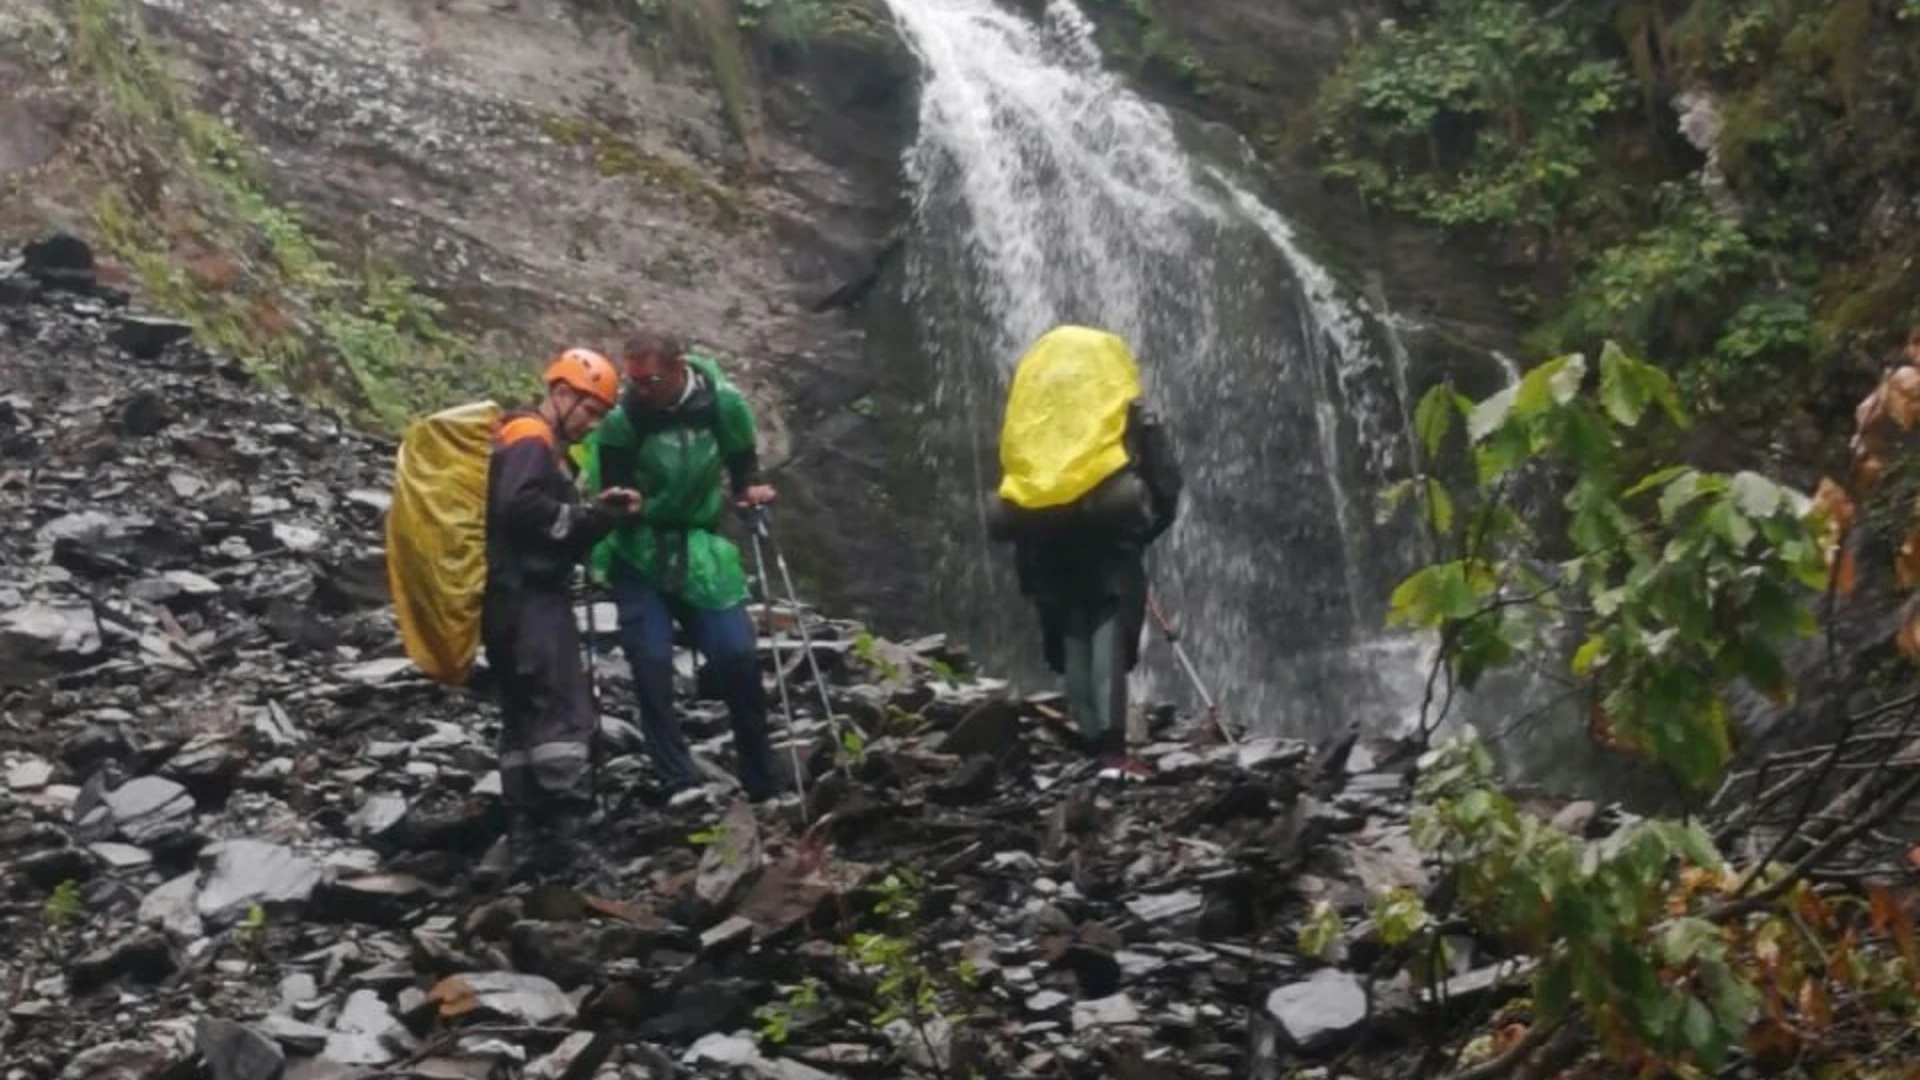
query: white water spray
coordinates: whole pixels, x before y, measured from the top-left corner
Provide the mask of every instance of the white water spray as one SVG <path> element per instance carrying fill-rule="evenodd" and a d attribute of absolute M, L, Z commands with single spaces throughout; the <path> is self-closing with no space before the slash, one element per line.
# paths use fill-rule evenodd
<path fill-rule="evenodd" d="M 1140 357 L 1151 403 L 1170 424 L 1188 484 L 1180 519 L 1156 556 L 1155 587 L 1184 630 L 1190 651 L 1234 720 L 1268 730 L 1310 735 L 1354 721 L 1377 731 L 1401 728 L 1419 706 L 1426 643 L 1381 635 L 1385 595 L 1408 567 L 1409 539 L 1374 526 L 1375 493 L 1407 464 L 1405 372 L 1386 346 L 1384 322 L 1308 256 L 1291 223 L 1253 193 L 1253 184 L 1189 150 L 1172 115 L 1139 97 L 1103 67 L 1088 19 L 1068 0 L 1051 0 L 1038 23 L 987 0 L 887 0 L 924 69 L 918 140 L 906 159 L 917 211 L 906 271 L 921 343 L 938 375 L 925 420 L 925 448 L 953 533 L 941 569 L 942 601 L 970 612 L 962 627 L 1003 665 L 1031 646 L 1029 613 L 1009 591 L 1003 553 L 989 553 L 977 513 L 998 475 L 992 448 L 1008 373 L 1028 343 L 1061 322 L 1098 326 L 1123 336 Z M 1183 680 L 1162 647 L 1149 643 L 1147 677 L 1157 692 L 1177 693 Z"/>

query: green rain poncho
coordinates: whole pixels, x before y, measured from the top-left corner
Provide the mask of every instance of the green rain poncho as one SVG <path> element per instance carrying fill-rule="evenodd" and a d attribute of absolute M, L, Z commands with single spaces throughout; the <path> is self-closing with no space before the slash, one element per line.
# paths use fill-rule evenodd
<path fill-rule="evenodd" d="M 745 604 L 749 596 L 738 547 L 715 530 L 731 502 L 722 483 L 731 468 L 736 487 L 752 481 L 756 429 L 750 405 L 710 358 L 693 351 L 686 356 L 695 383 L 684 402 L 670 409 L 630 410 L 626 401 L 610 413 L 586 441 L 583 479 L 590 494 L 608 487 L 629 486 L 643 494 L 644 506 L 637 520 L 619 528 L 593 550 L 591 568 L 602 580 L 617 572 L 632 574 L 699 609 L 718 610 Z"/>

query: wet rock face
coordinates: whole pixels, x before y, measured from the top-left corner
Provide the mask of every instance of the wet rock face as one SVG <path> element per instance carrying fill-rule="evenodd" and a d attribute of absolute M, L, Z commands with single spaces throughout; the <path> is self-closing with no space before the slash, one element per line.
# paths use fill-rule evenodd
<path fill-rule="evenodd" d="M 175 59 L 200 102 L 237 126 L 258 154 L 275 196 L 302 208 L 319 233 L 369 245 L 451 303 L 448 324 L 475 339 L 479 355 L 540 360 L 564 340 L 611 350 L 636 322 L 656 322 L 712 349 L 760 407 L 762 462 L 772 466 L 804 453 L 809 467 L 785 483 L 833 493 L 862 490 L 872 479 L 861 463 L 887 457 L 873 424 L 854 406 L 875 391 L 858 313 L 816 306 L 871 270 L 901 212 L 899 158 L 911 133 L 913 65 L 883 16 L 853 33 L 825 29 L 809 45 L 756 56 L 749 99 L 761 116 L 749 150 L 732 126 L 704 44 L 637 40 L 619 5 L 565 2 L 417 4 L 396 0 L 193 2 L 189 0 L 128 0 Z M 912 578 L 886 554 L 895 526 L 863 499 L 790 501 L 818 542 L 795 554 L 810 571 L 847 558 L 849 545 L 880 556 L 859 560 L 884 581 L 854 583 L 862 601 L 913 611 Z M 163 347 L 166 333 L 132 323 L 118 330 L 135 353 Z M 840 5 L 885 11 L 879 0 Z"/>
<path fill-rule="evenodd" d="M 380 561 L 382 499 L 394 450 L 268 392 L 185 341 L 139 359 L 115 332 L 134 310 L 90 287 L 74 251 L 30 270 L 2 260 L 0 403 L 31 439 L 0 462 L 0 486 L 22 511 L 0 519 L 0 590 L 12 604 L 88 611 L 98 640 L 17 678 L 0 729 L 0 936 L 0 986 L 15 988 L 0 1034 L 8 1077 L 264 1080 L 392 1075 L 614 1080 L 659 1078 L 980 1075 L 1011 1078 L 1125 1076 L 1157 1047 L 1177 1046 L 1180 1077 L 1266 1076 L 1395 1039 L 1412 1007 L 1409 989 L 1361 963 L 1366 898 L 1383 887 L 1428 888 L 1428 869 L 1407 843 L 1405 748 L 1341 745 L 1334 754 L 1268 737 L 1222 746 L 1202 721 L 1163 726 L 1139 752 L 1146 779 L 1120 786 L 1068 750 L 1064 724 L 1044 701 L 1013 699 L 941 637 L 855 650 L 860 624 L 761 608 L 763 678 L 781 656 L 796 710 L 778 721 L 777 755 L 814 774 L 810 795 L 755 808 L 733 798 L 725 717 L 684 695 L 681 715 L 714 785 L 667 801 L 625 716 L 633 699 L 620 658 L 601 653 L 604 811 L 587 825 L 596 860 L 564 881 L 501 888 L 497 715 L 484 684 L 456 691 L 425 683 L 403 659 L 386 605 L 322 587 L 348 566 Z M 883 1020 L 888 955 L 956 976 L 934 992 L 935 1014 Z M 1350 971 L 1294 954 L 1300 914 L 1325 899 L 1351 924 Z M 1466 946 L 1451 990 L 1477 1001 L 1500 993 L 1503 974 Z M 332 628 L 332 645 L 290 640 L 270 613 L 291 604 Z M 169 423 L 137 436 L 118 420 L 132 397 L 146 394 Z M 871 725 L 856 754 L 829 728 L 823 694 L 842 723 Z M 795 659 L 803 616 L 825 686 Z M 680 655 L 683 690 L 698 690 L 691 655 Z"/>

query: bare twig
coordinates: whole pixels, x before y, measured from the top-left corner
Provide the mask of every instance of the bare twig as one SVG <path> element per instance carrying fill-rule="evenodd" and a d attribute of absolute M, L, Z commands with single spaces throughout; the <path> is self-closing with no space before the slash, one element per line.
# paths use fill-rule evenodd
<path fill-rule="evenodd" d="M 1853 817 L 1848 813 L 1852 806 L 1865 801 L 1873 777 L 1866 778 L 1834 803 L 1835 816 L 1850 823 L 1837 829 L 1815 845 L 1781 876 L 1763 889 L 1711 909 L 1704 916 L 1712 921 L 1725 922 L 1759 910 L 1802 880 L 1824 860 L 1858 837 L 1878 827 L 1887 819 L 1895 815 L 1920 793 L 1920 774 L 1914 774 L 1898 784 L 1877 807 L 1863 816 Z M 1765 863 L 1755 863 L 1740 885 L 1742 892 L 1755 881 Z"/>

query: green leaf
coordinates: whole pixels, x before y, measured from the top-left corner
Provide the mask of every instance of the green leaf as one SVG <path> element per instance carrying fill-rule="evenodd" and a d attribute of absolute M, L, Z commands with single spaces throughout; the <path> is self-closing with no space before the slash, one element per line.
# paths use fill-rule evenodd
<path fill-rule="evenodd" d="M 1660 943 L 1662 957 L 1667 964 L 1684 965 L 1702 956 L 1717 957 L 1724 952 L 1720 928 L 1715 924 L 1704 919 L 1691 917 L 1673 919 L 1661 932 Z"/>
<path fill-rule="evenodd" d="M 1667 484 L 1659 500 L 1659 511 L 1663 522 L 1671 523 L 1682 509 L 1700 495 L 1700 476 L 1696 471 L 1689 469 L 1679 474 Z"/>
<path fill-rule="evenodd" d="M 1549 388 L 1555 404 L 1565 405 L 1578 394 L 1587 370 L 1584 355 L 1574 354 L 1560 359 L 1549 378 Z"/>
<path fill-rule="evenodd" d="M 1376 524 L 1386 524 L 1398 509 L 1400 505 L 1411 492 L 1414 483 L 1414 479 L 1404 479 L 1389 485 L 1379 491 L 1376 502 Z"/>
<path fill-rule="evenodd" d="M 1568 525 L 1568 535 L 1579 551 L 1603 555 L 1610 552 L 1618 537 L 1614 528 L 1616 515 L 1612 512 L 1614 507 L 1603 488 L 1583 480 L 1575 485 L 1567 498 L 1566 505 L 1574 513 Z"/>
<path fill-rule="evenodd" d="M 1545 362 L 1526 374 L 1513 392 L 1513 419 L 1520 421 L 1529 421 L 1548 410 L 1549 405 L 1553 404 L 1553 380 L 1567 364 L 1567 357 L 1558 357 Z"/>
<path fill-rule="evenodd" d="M 1697 997 L 1689 996 L 1686 1000 L 1682 1023 L 1682 1034 L 1687 1047 L 1708 1071 L 1717 1071 L 1725 1060 L 1730 1040 L 1729 1036 L 1717 1021 L 1711 1009 Z"/>
<path fill-rule="evenodd" d="M 1738 655 L 1740 673 L 1756 690 L 1778 700 L 1791 693 L 1791 685 L 1780 656 L 1771 648 L 1759 642 L 1747 641 L 1740 649 Z"/>
<path fill-rule="evenodd" d="M 1414 418 L 1415 432 L 1429 457 L 1437 455 L 1452 426 L 1455 415 L 1455 395 L 1450 386 L 1443 383 L 1429 389 L 1417 405 Z"/>
<path fill-rule="evenodd" d="M 1468 580 L 1464 562 L 1452 562 L 1427 567 L 1404 580 L 1394 591 L 1388 616 L 1388 626 L 1410 623 L 1417 626 L 1433 626 L 1446 619 L 1461 619 L 1473 614 L 1479 609 L 1479 599 Z"/>
<path fill-rule="evenodd" d="M 1482 442 L 1490 434 L 1504 425 L 1509 415 L 1513 410 L 1518 390 L 1518 386 L 1510 386 L 1474 406 L 1468 417 L 1468 430 L 1470 439 L 1476 444 Z"/>
<path fill-rule="evenodd" d="M 1780 487 L 1763 476 L 1750 471 L 1742 471 L 1734 476 L 1731 483 L 1731 491 L 1734 502 L 1746 516 L 1757 519 L 1763 519 L 1771 516 L 1779 510 L 1785 500 L 1785 494 Z"/>
<path fill-rule="evenodd" d="M 1437 480 L 1428 477 L 1426 484 L 1426 491 L 1431 521 L 1436 531 L 1444 535 L 1452 534 L 1455 512 L 1452 499 L 1445 487 Z"/>
<path fill-rule="evenodd" d="M 1697 791 L 1711 790 L 1718 782 L 1731 751 L 1731 733 L 1725 707 L 1715 694 L 1692 695 L 1693 699 L 1667 697 L 1659 705 L 1659 714 L 1648 717 L 1648 730 L 1652 737 L 1656 757 L 1675 771 L 1683 781 Z"/>
<path fill-rule="evenodd" d="M 1599 360 L 1601 370 L 1600 397 L 1603 406 L 1614 420 L 1623 426 L 1630 427 L 1636 425 L 1650 402 L 1646 387 L 1632 377 L 1626 367 L 1630 363 L 1618 345 L 1610 341 L 1604 347 Z"/>
<path fill-rule="evenodd" d="M 1639 378 L 1643 387 L 1656 403 L 1661 405 L 1671 421 L 1678 428 L 1685 429 L 1690 426 L 1690 421 L 1670 376 L 1664 371 L 1651 365 L 1639 364 Z"/>
<path fill-rule="evenodd" d="M 1526 433 L 1518 427 L 1501 427 L 1496 434 L 1479 445 L 1475 454 L 1478 481 L 1484 486 L 1491 484 L 1525 461 L 1531 452 Z"/>
<path fill-rule="evenodd" d="M 1307 919 L 1302 925 L 1298 933 L 1297 947 L 1304 957 L 1322 958 L 1339 937 L 1343 924 L 1337 910 L 1325 900 L 1315 902 Z"/>
<path fill-rule="evenodd" d="M 1646 476 L 1623 492 L 1621 496 L 1622 500 L 1634 498 L 1654 488 L 1666 485 L 1681 474 L 1690 471 L 1688 466 L 1676 465 L 1659 470 Z"/>
<path fill-rule="evenodd" d="M 1596 636 L 1586 640 L 1576 652 L 1570 664 L 1570 669 L 1576 676 L 1583 677 L 1587 676 L 1595 664 L 1605 658 L 1608 645 L 1603 638 Z"/>
<path fill-rule="evenodd" d="M 1410 890 L 1403 887 L 1398 887 L 1377 895 L 1371 905 L 1370 915 L 1378 928 L 1383 942 L 1390 948 L 1397 948 L 1425 928 L 1430 920 L 1421 898 Z"/>
<path fill-rule="evenodd" d="M 1736 509 L 1733 500 L 1727 499 L 1715 503 L 1704 517 L 1706 526 L 1725 539 L 1737 551 L 1743 551 L 1755 537 L 1755 531 L 1751 522 Z"/>
<path fill-rule="evenodd" d="M 1723 1030 L 1734 1032 L 1744 1030 L 1751 1011 L 1759 1005 L 1759 996 L 1753 987 L 1737 976 L 1724 963 L 1711 962 L 1702 965 L 1701 970 L 1711 995 L 1713 1009 Z"/>
<path fill-rule="evenodd" d="M 1601 397 L 1603 405 L 1616 420 L 1627 426 L 1636 425 L 1648 403 L 1658 403 L 1676 426 L 1685 429 L 1689 422 L 1670 375 L 1656 366 L 1630 357 L 1611 343 L 1603 349 L 1601 361 L 1602 377 Z"/>
<path fill-rule="evenodd" d="M 1724 859 L 1704 827 L 1697 819 L 1691 819 L 1675 827 L 1674 846 L 1684 854 L 1692 863 L 1703 868 L 1716 869 L 1724 866 Z"/>

